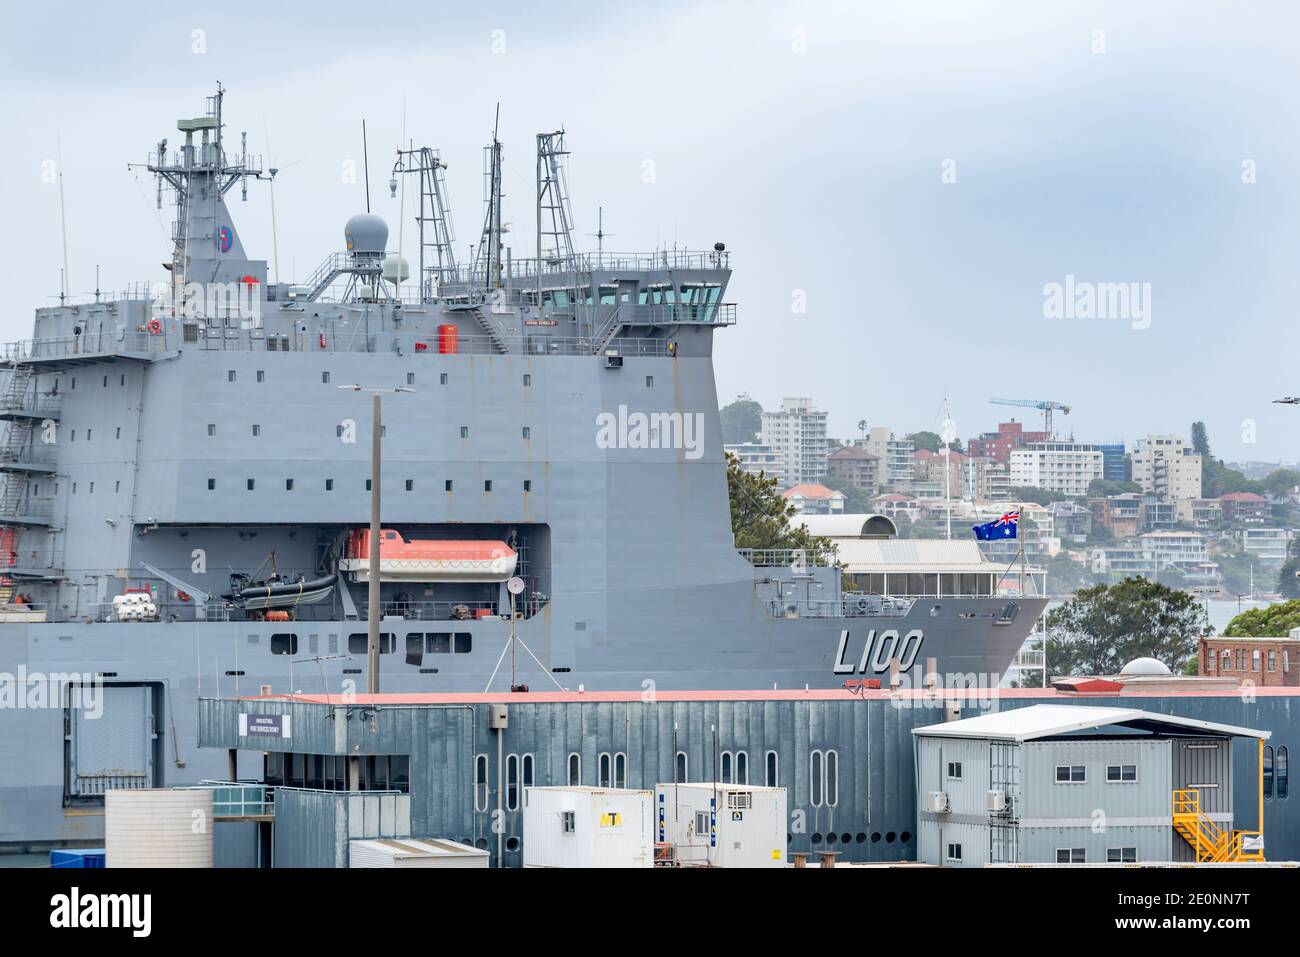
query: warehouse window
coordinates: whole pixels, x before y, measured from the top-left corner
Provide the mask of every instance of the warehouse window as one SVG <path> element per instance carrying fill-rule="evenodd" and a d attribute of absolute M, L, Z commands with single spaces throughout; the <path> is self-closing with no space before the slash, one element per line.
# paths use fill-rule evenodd
<path fill-rule="evenodd" d="M 1276 672 L 1277 657 L 1275 649 L 1268 652 L 1268 670 L 1271 672 Z"/>
<path fill-rule="evenodd" d="M 767 787 L 779 787 L 779 758 L 776 751 L 771 750 L 766 752 L 765 759 L 764 780 Z"/>
<path fill-rule="evenodd" d="M 581 756 L 576 753 L 570 753 L 568 760 L 568 782 L 569 786 L 579 786 L 581 783 Z"/>
<path fill-rule="evenodd" d="M 534 775 L 535 761 L 533 754 L 524 754 L 521 759 L 522 773 L 522 784 L 524 788 L 532 787 L 535 783 Z"/>
<path fill-rule="evenodd" d="M 1137 851 L 1136 847 L 1111 847 L 1107 849 L 1107 863 L 1137 863 Z"/>
<path fill-rule="evenodd" d="M 1056 863 L 1073 864 L 1086 863 L 1086 849 L 1082 848 L 1058 848 L 1056 851 Z"/>
<path fill-rule="evenodd" d="M 1289 791 L 1289 755 L 1287 746 L 1278 746 L 1275 757 L 1275 785 L 1277 798 L 1284 799 L 1288 797 Z"/>
<path fill-rule="evenodd" d="M 1263 779 L 1262 784 L 1265 798 L 1272 799 L 1274 792 L 1274 750 L 1272 746 L 1267 746 L 1263 749 L 1262 766 Z"/>
<path fill-rule="evenodd" d="M 719 779 L 721 783 L 732 783 L 732 766 L 733 756 L 730 751 L 722 751 L 720 757 L 720 777 Z"/>
<path fill-rule="evenodd" d="M 679 750 L 676 754 L 674 783 L 686 783 L 688 780 L 688 758 L 686 753 Z"/>
<path fill-rule="evenodd" d="M 704 811 L 696 811 L 694 829 L 697 836 L 709 835 L 709 819 L 708 812 Z"/>
<path fill-rule="evenodd" d="M 951 780 L 962 780 L 962 766 L 961 762 L 947 762 L 947 778 Z"/>
<path fill-rule="evenodd" d="M 1108 783 L 1121 783 L 1135 782 L 1137 779 L 1137 770 L 1136 765 L 1127 765 L 1107 765 L 1106 770 L 1106 779 Z"/>
<path fill-rule="evenodd" d="M 823 753 L 819 750 L 812 750 L 810 757 L 810 804 L 814 807 L 819 807 L 823 805 L 825 777 L 823 758 Z"/>
<path fill-rule="evenodd" d="M 475 809 L 480 812 L 488 810 L 489 792 L 488 757 L 486 754 L 478 754 L 475 759 L 475 776 L 474 795 Z"/>
<path fill-rule="evenodd" d="M 507 809 L 513 811 L 519 808 L 519 758 L 517 754 L 511 754 L 507 756 L 506 769 L 507 784 L 505 801 Z"/>
<path fill-rule="evenodd" d="M 948 843 L 946 850 L 946 860 L 950 862 L 960 863 L 962 859 L 962 845 L 959 843 Z"/>
<path fill-rule="evenodd" d="M 613 786 L 617 789 L 622 789 L 626 787 L 626 773 L 627 761 L 626 754 L 620 752 L 615 754 L 614 759 L 614 781 Z"/>
<path fill-rule="evenodd" d="M 612 781 L 612 758 L 610 754 L 602 752 L 599 756 L 598 761 L 598 778 L 597 787 L 610 788 Z"/>
<path fill-rule="evenodd" d="M 1079 765 L 1072 765 L 1068 766 L 1056 766 L 1055 771 L 1055 777 L 1056 783 L 1082 783 L 1086 782 L 1086 770 L 1085 766 Z"/>
<path fill-rule="evenodd" d="M 749 783 L 747 751 L 737 751 L 735 757 L 735 769 L 736 783 L 748 785 Z"/>
<path fill-rule="evenodd" d="M 826 796 L 826 803 L 833 808 L 838 805 L 838 753 L 834 749 L 826 751 L 825 756 L 826 779 L 824 791 Z"/>

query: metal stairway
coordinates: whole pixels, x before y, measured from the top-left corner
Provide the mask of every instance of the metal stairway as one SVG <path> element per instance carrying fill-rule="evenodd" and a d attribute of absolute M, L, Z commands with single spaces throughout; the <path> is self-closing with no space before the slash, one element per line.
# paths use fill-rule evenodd
<path fill-rule="evenodd" d="M 1260 831 L 1230 830 L 1223 829 L 1200 810 L 1199 790 L 1183 789 L 1173 791 L 1172 810 L 1173 828 L 1193 847 L 1197 863 L 1248 862 L 1260 862 L 1265 861 Z"/>
<path fill-rule="evenodd" d="M 506 354 L 510 352 L 509 346 L 501 334 L 499 325 L 489 312 L 484 311 L 484 304 L 476 304 L 467 310 L 474 316 L 487 335 L 494 349 L 501 354 Z"/>
<path fill-rule="evenodd" d="M 623 305 L 619 303 L 615 307 L 604 326 L 593 338 L 593 355 L 600 355 L 608 345 L 622 325 L 621 313 Z"/>

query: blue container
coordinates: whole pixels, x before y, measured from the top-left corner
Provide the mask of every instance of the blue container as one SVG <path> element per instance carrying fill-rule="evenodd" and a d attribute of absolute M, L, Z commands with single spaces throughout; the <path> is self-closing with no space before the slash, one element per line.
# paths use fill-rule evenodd
<path fill-rule="evenodd" d="M 105 857 L 106 853 L 104 848 L 50 850 L 50 867 L 55 868 L 105 868 Z"/>

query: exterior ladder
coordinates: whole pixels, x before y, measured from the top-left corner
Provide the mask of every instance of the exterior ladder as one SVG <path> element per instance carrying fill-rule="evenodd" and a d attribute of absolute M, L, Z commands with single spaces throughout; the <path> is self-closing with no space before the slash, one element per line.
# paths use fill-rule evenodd
<path fill-rule="evenodd" d="M 1198 789 L 1182 789 L 1173 791 L 1172 808 L 1172 827 L 1194 848 L 1197 863 L 1265 861 L 1260 831 L 1224 830 L 1200 810 Z"/>

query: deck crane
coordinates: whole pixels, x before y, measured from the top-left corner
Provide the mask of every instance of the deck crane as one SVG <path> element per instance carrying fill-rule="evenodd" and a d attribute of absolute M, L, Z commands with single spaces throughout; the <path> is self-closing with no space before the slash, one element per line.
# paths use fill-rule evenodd
<path fill-rule="evenodd" d="M 1018 399 L 992 398 L 988 401 L 993 404 L 1032 408 L 1042 411 L 1044 422 L 1044 431 L 1050 440 L 1055 438 L 1055 433 L 1053 427 L 1053 411 L 1058 410 L 1063 414 L 1068 415 L 1070 411 L 1070 406 L 1059 402 L 1048 400 Z"/>

